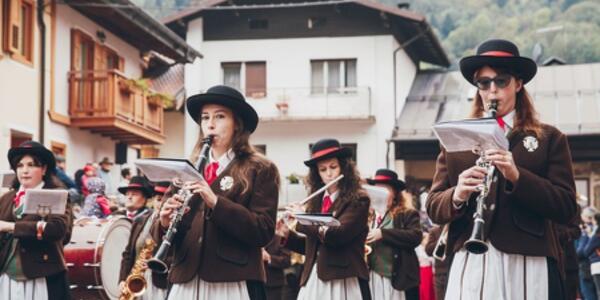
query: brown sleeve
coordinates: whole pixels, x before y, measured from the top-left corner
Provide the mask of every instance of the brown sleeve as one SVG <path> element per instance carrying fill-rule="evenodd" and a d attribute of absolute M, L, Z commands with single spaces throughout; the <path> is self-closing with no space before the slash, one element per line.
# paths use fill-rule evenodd
<path fill-rule="evenodd" d="M 270 253 L 271 257 L 271 261 L 270 265 L 271 267 L 283 269 L 289 267 L 291 264 L 291 256 L 289 250 L 286 249 L 282 247 L 278 247 L 277 251 L 273 253 Z"/>
<path fill-rule="evenodd" d="M 560 224 L 567 224 L 575 216 L 577 209 L 577 204 L 575 198 L 575 190 L 573 172 L 571 161 L 571 157 L 566 136 L 557 131 L 550 137 L 545 177 L 539 176 L 524 168 L 517 166 L 520 174 L 519 178 L 514 185 L 507 183 L 505 187 L 510 201 L 517 205 L 525 208 L 530 211 L 550 219 Z"/>
<path fill-rule="evenodd" d="M 285 242 L 284 247 L 285 247 L 290 250 L 300 254 L 305 254 L 305 248 L 306 238 L 293 231 L 290 231 L 289 235 Z"/>
<path fill-rule="evenodd" d="M 67 211 L 62 215 L 49 215 L 46 221 L 46 225 L 43 232 L 42 239 L 46 241 L 64 241 L 67 237 L 70 241 L 70 234 L 72 230 L 72 223 L 70 206 L 67 206 Z M 20 239 L 32 239 L 37 240 L 37 222 L 42 219 L 36 216 L 34 221 L 30 218 L 15 221 L 14 236 Z"/>
<path fill-rule="evenodd" d="M 454 209 L 452 202 L 452 198 L 455 187 L 450 185 L 446 163 L 446 152 L 442 149 L 437 159 L 436 166 L 436 171 L 433 179 L 432 186 L 427 198 L 426 205 L 428 215 L 434 223 L 441 224 L 449 223 L 463 216 L 466 209 L 466 204 L 459 210 Z"/>
<path fill-rule="evenodd" d="M 413 249 L 419 245 L 422 239 L 422 232 L 420 226 L 420 218 L 419 213 L 415 210 L 409 210 L 409 211 L 396 215 L 394 222 L 394 228 L 388 229 L 381 229 L 382 235 L 382 241 L 395 247 L 407 249 Z M 402 226 L 395 226 L 400 225 Z"/>
<path fill-rule="evenodd" d="M 368 218 L 369 200 L 367 197 L 361 197 L 357 202 L 348 204 L 348 206 L 339 217 L 338 219 L 341 225 L 336 227 L 329 227 L 325 234 L 323 241 L 324 244 L 330 246 L 342 246 L 352 241 L 357 236 L 368 230 L 367 225 Z"/>
<path fill-rule="evenodd" d="M 428 256 L 432 256 L 438 241 L 440 237 L 443 226 L 439 226 L 432 229 L 431 229 L 429 233 L 429 237 L 425 246 L 425 251 Z"/>
<path fill-rule="evenodd" d="M 139 233 L 137 229 L 140 225 L 140 223 L 143 225 L 145 222 L 134 222 L 130 232 L 132 233 L 129 237 L 128 243 L 123 252 L 122 253 L 122 258 L 120 268 L 119 282 L 126 280 L 126 279 L 130 272 L 135 262 L 136 257 L 135 248 L 135 244 L 139 235 L 140 234 L 133 234 L 134 232 Z"/>
<path fill-rule="evenodd" d="M 276 166 L 271 163 L 269 166 L 257 171 L 251 191 L 252 194 L 247 207 L 220 195 L 216 204 L 212 211 L 211 218 L 216 224 L 221 229 L 237 239 L 249 245 L 259 247 L 263 247 L 269 243 L 273 237 L 275 230 L 275 223 L 279 191 L 277 181 L 279 175 Z"/>

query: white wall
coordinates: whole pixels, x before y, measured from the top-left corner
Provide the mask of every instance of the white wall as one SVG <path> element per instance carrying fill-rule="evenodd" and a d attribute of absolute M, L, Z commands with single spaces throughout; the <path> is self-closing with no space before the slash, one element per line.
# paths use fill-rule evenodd
<path fill-rule="evenodd" d="M 164 112 L 164 134 L 166 138 L 165 143 L 159 146 L 159 156 L 166 158 L 186 158 L 183 144 L 185 132 L 185 116 L 183 113 L 176 111 Z"/>
<path fill-rule="evenodd" d="M 311 72 L 310 61 L 316 59 L 357 59 L 357 86 L 369 86 L 371 91 L 372 110 L 376 121 L 320 120 L 286 122 L 282 121 L 262 122 L 250 140 L 254 144 L 266 144 L 268 157 L 278 165 L 283 177 L 292 172 L 306 174 L 306 168 L 302 163 L 308 156 L 308 145 L 322 138 L 333 137 L 344 143 L 357 143 L 357 163 L 362 176 L 371 176 L 377 168 L 385 167 L 386 159 L 386 142 L 391 136 L 397 113 L 401 110 L 416 73 L 416 67 L 403 51 L 397 52 L 397 94 L 398 104 L 394 113 L 394 101 L 393 52 L 399 45 L 391 35 L 348 37 L 338 37 L 220 41 L 202 41 L 202 20 L 198 19 L 189 23 L 188 43 L 203 53 L 205 58 L 186 68 L 186 88 L 191 94 L 205 90 L 214 85 L 222 84 L 221 62 L 266 61 L 267 90 L 272 89 L 295 87 L 310 87 Z M 197 125 L 186 116 L 186 151 L 190 151 L 197 136 Z"/>

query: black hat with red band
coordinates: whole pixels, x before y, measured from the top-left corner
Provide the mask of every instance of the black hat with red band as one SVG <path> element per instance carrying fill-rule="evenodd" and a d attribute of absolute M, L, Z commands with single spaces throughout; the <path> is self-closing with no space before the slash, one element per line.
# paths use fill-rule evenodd
<path fill-rule="evenodd" d="M 476 86 L 474 75 L 478 70 L 485 66 L 496 68 L 503 68 L 509 70 L 525 83 L 529 82 L 535 75 L 537 71 L 537 64 L 531 59 L 526 57 L 520 56 L 519 51 L 516 45 L 508 40 L 496 39 L 492 39 L 484 42 L 478 47 L 476 55 L 462 58 L 460 62 L 460 69 L 464 78 L 472 84 Z"/>
<path fill-rule="evenodd" d="M 391 170 L 387 169 L 380 169 L 376 171 L 374 178 L 368 179 L 367 178 L 367 182 L 372 185 L 378 184 L 386 184 L 391 186 L 395 188 L 399 192 L 406 188 L 405 182 L 399 179 L 397 173 Z"/>
<path fill-rule="evenodd" d="M 135 176 L 133 177 L 132 177 L 128 185 L 129 186 L 118 187 L 118 191 L 123 194 L 126 194 L 128 190 L 138 190 L 142 192 L 146 198 L 149 198 L 153 196 L 154 192 L 154 190 L 152 186 L 145 177 L 141 176 Z"/>
<path fill-rule="evenodd" d="M 322 139 L 315 143 L 311 148 L 311 159 L 304 161 L 305 165 L 310 167 L 316 165 L 317 162 L 326 159 L 334 157 L 343 158 L 347 158 L 352 156 L 352 149 L 341 146 L 339 142 L 335 139 Z"/>
<path fill-rule="evenodd" d="M 163 181 L 161 182 L 156 182 L 154 186 L 154 191 L 155 195 L 164 195 L 168 189 L 171 183 L 167 181 Z"/>

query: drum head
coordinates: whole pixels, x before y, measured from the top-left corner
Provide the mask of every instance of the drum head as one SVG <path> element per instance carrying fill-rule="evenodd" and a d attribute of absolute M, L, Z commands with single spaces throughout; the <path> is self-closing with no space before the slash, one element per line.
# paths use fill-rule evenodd
<path fill-rule="evenodd" d="M 112 220 L 110 225 L 105 228 L 106 233 L 101 235 L 104 239 L 100 264 L 100 273 L 104 290 L 110 299 L 118 299 L 120 294 L 119 285 L 119 281 L 120 267 L 122 258 L 122 254 L 128 243 L 132 225 L 131 221 L 126 218 L 118 218 Z"/>

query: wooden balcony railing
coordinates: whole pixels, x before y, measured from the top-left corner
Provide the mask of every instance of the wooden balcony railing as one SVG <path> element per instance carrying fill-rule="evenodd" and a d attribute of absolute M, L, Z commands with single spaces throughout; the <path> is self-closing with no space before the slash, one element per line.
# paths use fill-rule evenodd
<path fill-rule="evenodd" d="M 116 70 L 91 70 L 87 71 L 69 71 L 69 93 L 70 101 L 69 112 L 72 126 L 84 128 L 122 142 L 133 144 L 163 144 L 165 139 L 163 134 L 164 126 L 163 106 L 161 100 L 150 90 L 142 88 Z"/>

